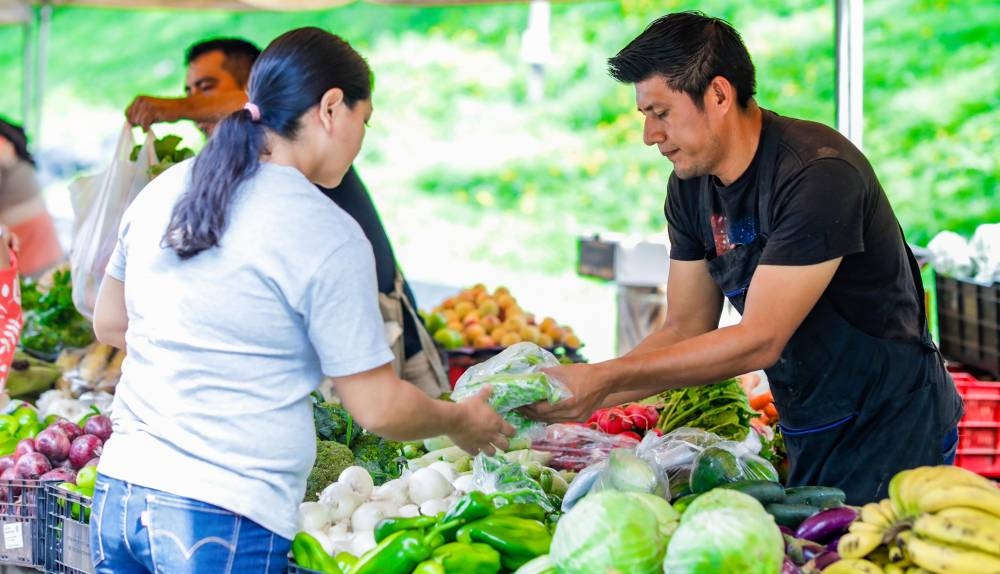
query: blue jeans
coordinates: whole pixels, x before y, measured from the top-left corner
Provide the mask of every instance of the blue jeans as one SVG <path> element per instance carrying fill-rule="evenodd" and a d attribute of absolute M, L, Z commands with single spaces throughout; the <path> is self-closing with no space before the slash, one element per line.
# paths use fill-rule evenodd
<path fill-rule="evenodd" d="M 249 519 L 213 505 L 99 475 L 92 506 L 90 537 L 92 557 L 96 574 L 193 574 L 210 573 L 217 574 L 240 573 L 281 574 L 286 567 L 290 541 L 268 530 Z"/>
<path fill-rule="evenodd" d="M 942 444 L 943 460 L 943 464 L 948 465 L 953 465 L 955 460 L 959 439 L 959 435 L 957 427 L 956 428 L 948 432 L 944 438 Z"/>

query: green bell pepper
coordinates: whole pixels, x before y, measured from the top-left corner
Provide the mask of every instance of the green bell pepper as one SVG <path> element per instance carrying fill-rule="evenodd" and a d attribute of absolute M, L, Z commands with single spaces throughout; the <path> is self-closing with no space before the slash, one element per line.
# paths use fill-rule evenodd
<path fill-rule="evenodd" d="M 494 506 L 492 497 L 480 491 L 473 491 L 468 493 L 456 501 L 440 521 L 446 523 L 456 520 L 460 520 L 466 523 L 489 516 L 494 511 Z"/>
<path fill-rule="evenodd" d="M 342 570 L 332 556 L 326 551 L 315 537 L 305 532 L 298 532 L 292 542 L 292 555 L 297 565 L 303 568 L 327 574 L 343 574 Z"/>
<path fill-rule="evenodd" d="M 343 572 L 346 574 L 357 564 L 359 558 L 348 552 L 340 552 L 334 556 L 334 559 Z"/>
<path fill-rule="evenodd" d="M 417 565 L 429 558 L 433 550 L 444 543 L 444 539 L 438 532 L 434 531 L 428 534 L 418 530 L 402 530 L 391 534 L 372 549 L 361 556 L 355 566 L 350 570 L 350 574 L 411 574 Z"/>
<path fill-rule="evenodd" d="M 512 503 L 500 507 L 495 511 L 494 516 L 506 515 L 535 520 L 542 522 L 546 519 L 546 511 L 534 503 Z"/>
<path fill-rule="evenodd" d="M 444 568 L 440 563 L 432 559 L 428 559 L 420 563 L 412 572 L 412 574 L 447 574 Z"/>
<path fill-rule="evenodd" d="M 437 548 L 431 557 L 442 565 L 446 574 L 497 574 L 501 568 L 501 557 L 498 551 L 488 545 L 480 543 L 473 543 L 453 542 Z"/>
<path fill-rule="evenodd" d="M 423 530 L 437 524 L 439 519 L 435 516 L 415 516 L 417 517 L 403 518 L 399 517 L 395 518 L 387 518 L 380 521 L 376 526 L 374 530 L 374 540 L 379 543 L 390 535 L 396 532 L 406 530 Z"/>
<path fill-rule="evenodd" d="M 456 537 L 458 542 L 480 542 L 489 545 L 500 553 L 503 567 L 514 571 L 525 563 L 537 556 L 548 553 L 552 538 L 546 526 L 539 521 L 507 515 L 494 515 L 466 525 L 458 530 Z"/>

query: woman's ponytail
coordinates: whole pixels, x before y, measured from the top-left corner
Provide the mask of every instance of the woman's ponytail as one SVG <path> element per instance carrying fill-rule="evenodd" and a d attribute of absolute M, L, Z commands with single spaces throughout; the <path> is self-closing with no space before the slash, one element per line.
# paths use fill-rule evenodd
<path fill-rule="evenodd" d="M 182 260 L 187 259 L 218 245 L 226 227 L 230 207 L 242 183 L 251 178 L 260 167 L 259 156 L 264 145 L 265 131 L 262 121 L 254 118 L 251 110 L 244 108 L 230 115 L 217 125 L 211 138 L 195 160 L 190 174 L 189 187 L 174 206 L 170 221 L 163 238 L 163 245 L 173 249 Z"/>

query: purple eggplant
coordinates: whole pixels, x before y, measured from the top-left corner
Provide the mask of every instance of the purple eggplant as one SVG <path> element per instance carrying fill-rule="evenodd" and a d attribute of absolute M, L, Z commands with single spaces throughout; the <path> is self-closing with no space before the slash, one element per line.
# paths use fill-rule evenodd
<path fill-rule="evenodd" d="M 800 545 L 802 555 L 805 561 L 812 560 L 821 554 L 828 551 L 824 546 L 808 541 L 803 541 Z"/>
<path fill-rule="evenodd" d="M 784 534 L 786 534 L 790 536 L 794 536 L 794 531 L 790 528 L 786 526 L 782 525 L 779 525 L 779 530 Z"/>
<path fill-rule="evenodd" d="M 816 567 L 822 571 L 835 562 L 839 561 L 841 559 L 840 555 L 836 552 L 827 551 L 817 556 L 814 560 Z"/>
<path fill-rule="evenodd" d="M 839 542 L 843 535 L 835 537 L 831 541 L 827 543 L 826 548 L 827 550 L 836 552 L 838 550 Z"/>
<path fill-rule="evenodd" d="M 786 557 L 783 562 L 782 567 L 780 574 L 802 574 L 802 570 L 796 564 Z"/>
<path fill-rule="evenodd" d="M 857 511 L 850 507 L 840 507 L 824 510 L 804 520 L 799 526 L 795 534 L 796 538 L 813 541 L 824 545 L 834 538 L 843 534 L 851 523 L 857 518 Z"/>

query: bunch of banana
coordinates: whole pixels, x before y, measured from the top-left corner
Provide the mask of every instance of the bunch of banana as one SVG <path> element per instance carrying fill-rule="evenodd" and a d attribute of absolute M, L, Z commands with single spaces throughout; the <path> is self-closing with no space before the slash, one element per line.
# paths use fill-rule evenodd
<path fill-rule="evenodd" d="M 933 573 L 1000 574 L 1000 491 L 994 483 L 972 472 L 954 466 L 923 467 L 903 472 L 892 479 L 897 483 L 895 490 L 890 483 L 890 495 L 894 509 L 905 517 L 912 529 L 900 531 L 894 542 L 900 547 L 904 556 L 918 566 Z"/>
<path fill-rule="evenodd" d="M 849 527 L 849 531 L 838 541 L 838 553 L 843 559 L 830 567 L 840 565 L 833 573 L 840 572 L 902 574 L 912 565 L 896 541 L 896 534 L 900 528 L 900 522 L 890 500 L 886 499 L 879 502 L 869 503 L 861 507 L 858 518 Z M 824 573 L 831 569 L 827 568 Z"/>

